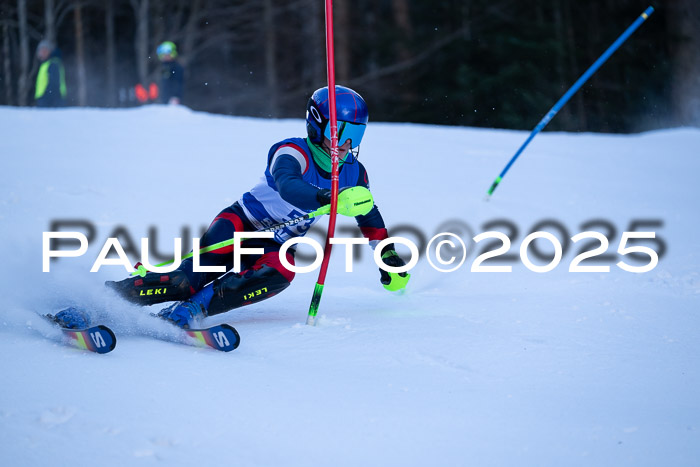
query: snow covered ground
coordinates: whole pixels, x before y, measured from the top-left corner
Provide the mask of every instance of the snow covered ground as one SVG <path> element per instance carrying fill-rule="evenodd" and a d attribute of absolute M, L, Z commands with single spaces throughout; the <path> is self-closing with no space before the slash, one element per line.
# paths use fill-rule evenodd
<path fill-rule="evenodd" d="M 279 466 L 346 465 L 416 466 L 421 465 L 698 465 L 700 459 L 700 350 L 699 129 L 678 129 L 631 135 L 545 133 L 537 136 L 488 202 L 483 200 L 487 188 L 528 134 L 524 132 L 401 124 L 370 123 L 360 157 L 368 169 L 375 198 L 390 228 L 399 226 L 404 237 L 419 240 L 404 227 L 413 225 L 426 240 L 441 230 L 458 233 L 471 248 L 465 264 L 452 274 L 435 271 L 423 257 L 414 270 L 408 291 L 402 295 L 389 294 L 379 285 L 379 273 L 365 250 L 352 273 L 344 273 L 343 250 L 335 248 L 316 328 L 303 325 L 317 273 L 299 274 L 287 292 L 264 302 L 210 319 L 235 325 L 243 338 L 240 348 L 229 354 L 181 345 L 148 336 L 170 333 L 169 325 L 149 319 L 148 311 L 119 301 L 101 283 L 126 276 L 123 267 L 111 266 L 88 272 L 106 239 L 120 226 L 137 242 L 155 225 L 159 252 L 172 252 L 172 241 L 186 226 L 194 234 L 261 177 L 269 145 L 283 138 L 304 135 L 304 120 L 262 120 L 209 115 L 182 108 L 154 106 L 129 110 L 0 108 L 1 185 L 0 190 L 0 281 L 4 303 L 0 316 L 0 465 L 179 465 L 214 464 Z M 557 269 L 541 274 L 528 270 L 517 256 L 521 242 L 537 223 L 548 218 L 550 231 L 561 240 L 586 230 L 599 230 L 609 237 L 608 261 L 584 265 L 610 265 L 610 272 L 574 273 L 567 270 L 582 244 L 570 245 Z M 119 336 L 116 350 L 105 356 L 61 346 L 59 333 L 37 315 L 75 304 L 86 305 Z M 42 273 L 42 235 L 54 221 L 79 219 L 95 226 L 95 235 L 85 256 L 52 261 L 50 273 Z M 635 229 L 656 231 L 657 240 L 643 244 L 663 253 L 656 269 L 640 274 L 623 271 L 614 263 L 645 264 L 616 254 L 623 231 L 635 220 L 648 222 Z M 480 249 L 470 238 L 487 230 L 500 230 L 511 236 L 513 260 L 488 265 L 512 265 L 511 273 L 476 273 L 469 270 Z M 352 226 L 351 220 L 341 219 L 340 228 Z"/>

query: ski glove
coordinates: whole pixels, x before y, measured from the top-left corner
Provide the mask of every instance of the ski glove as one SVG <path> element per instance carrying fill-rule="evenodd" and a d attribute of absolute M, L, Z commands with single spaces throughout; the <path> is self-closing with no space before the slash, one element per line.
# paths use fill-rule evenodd
<path fill-rule="evenodd" d="M 386 289 L 390 291 L 397 291 L 405 288 L 411 275 L 406 272 L 398 273 L 388 272 L 380 268 L 380 280 L 384 287 Z M 382 259 L 385 265 L 393 267 L 400 267 L 405 266 L 405 262 L 401 259 L 395 250 L 387 250 L 382 255 Z"/>
<path fill-rule="evenodd" d="M 338 202 L 337 213 L 345 216 L 354 217 L 362 215 L 366 215 L 370 212 L 374 205 L 373 197 L 367 188 L 360 186 L 346 187 L 340 190 L 338 196 Z M 317 193 L 317 199 L 322 207 L 327 207 L 330 213 L 331 190 L 325 189 L 320 189 Z"/>

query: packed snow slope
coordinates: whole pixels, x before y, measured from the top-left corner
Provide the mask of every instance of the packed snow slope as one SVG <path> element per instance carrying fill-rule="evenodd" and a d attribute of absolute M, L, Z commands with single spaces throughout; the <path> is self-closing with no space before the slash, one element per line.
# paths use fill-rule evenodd
<path fill-rule="evenodd" d="M 299 275 L 285 292 L 267 301 L 210 318 L 208 323 L 230 322 L 243 339 L 238 350 L 226 354 L 175 343 L 176 330 L 148 316 L 159 307 L 141 308 L 120 301 L 102 283 L 127 276 L 122 266 L 104 266 L 96 273 L 89 272 L 107 238 L 117 232 L 121 241 L 149 236 L 163 255 L 173 252 L 173 237 L 192 236 L 260 179 L 270 145 L 286 137 L 305 135 L 304 120 L 265 120 L 207 115 L 179 107 L 153 106 L 128 110 L 0 108 L 2 305 L 0 324 L 0 465 L 239 465 L 243 466 L 608 465 L 698 465 L 700 458 L 700 353 L 699 129 L 676 129 L 633 135 L 545 133 L 537 136 L 488 202 L 483 201 L 487 188 L 525 138 L 527 132 L 402 124 L 370 123 L 359 155 L 369 172 L 372 191 L 390 230 L 420 244 L 439 232 L 455 232 L 469 248 L 465 263 L 453 273 L 437 272 L 422 255 L 404 295 L 385 292 L 366 246 L 350 273 L 345 273 L 343 248 L 334 248 L 316 328 L 304 324 L 317 272 Z M 92 318 L 113 328 L 119 338 L 115 351 L 103 356 L 64 346 L 59 333 L 39 316 L 71 305 L 89 307 Z M 42 234 L 57 221 L 84 221 L 60 230 L 95 231 L 85 256 L 52 260 L 50 272 L 42 272 Z M 536 230 L 548 231 L 567 246 L 559 265 L 547 273 L 532 272 L 519 257 L 521 241 L 542 221 L 549 221 Z M 471 238 L 490 229 L 503 232 L 512 240 L 507 261 L 485 261 L 482 266 L 512 266 L 512 272 L 471 272 L 472 265 L 490 239 L 478 244 Z M 615 266 L 620 260 L 639 268 L 651 259 L 618 254 L 623 231 L 655 231 L 656 239 L 639 242 L 662 256 L 650 272 L 632 273 Z M 575 256 L 600 244 L 587 238 L 575 244 L 569 238 L 590 229 L 608 236 L 607 257 L 580 265 L 610 267 L 610 272 L 568 272 Z M 533 250 L 552 255 L 552 244 L 540 239 L 528 248 L 529 258 L 540 267 L 550 261 L 534 257 Z M 459 263 L 459 251 L 442 245 L 443 262 L 457 255 L 448 268 Z M 353 219 L 340 219 L 339 231 L 348 237 Z"/>

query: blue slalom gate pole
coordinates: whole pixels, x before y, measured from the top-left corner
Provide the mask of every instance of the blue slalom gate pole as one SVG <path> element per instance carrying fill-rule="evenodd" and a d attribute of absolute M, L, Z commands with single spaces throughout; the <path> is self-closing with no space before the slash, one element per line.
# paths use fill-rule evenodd
<path fill-rule="evenodd" d="M 599 68 L 624 42 L 654 11 L 653 7 L 649 6 L 597 60 L 586 71 L 569 89 L 548 112 L 537 125 L 526 140 L 517 151 L 493 183 L 488 191 L 487 199 L 494 191 L 510 168 L 526 147 L 533 139 L 552 119 L 557 113 L 580 88 Z"/>

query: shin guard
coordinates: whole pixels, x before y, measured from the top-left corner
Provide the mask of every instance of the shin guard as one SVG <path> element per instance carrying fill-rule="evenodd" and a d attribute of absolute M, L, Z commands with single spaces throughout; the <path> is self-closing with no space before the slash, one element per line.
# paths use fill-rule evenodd
<path fill-rule="evenodd" d="M 192 294 L 192 292 L 189 281 L 185 273 L 178 270 L 168 273 L 155 273 L 151 272 L 147 273 L 145 277 L 131 277 L 118 282 L 108 281 L 104 284 L 114 290 L 122 297 L 128 301 L 141 305 L 150 305 L 170 301 L 178 301 L 188 299 Z"/>
<path fill-rule="evenodd" d="M 251 269 L 240 273 L 230 273 L 215 280 L 213 286 L 214 294 L 207 309 L 209 316 L 225 312 L 235 308 L 258 302 L 271 297 L 288 287 L 290 283 L 278 270 L 266 264 L 256 269 Z"/>

